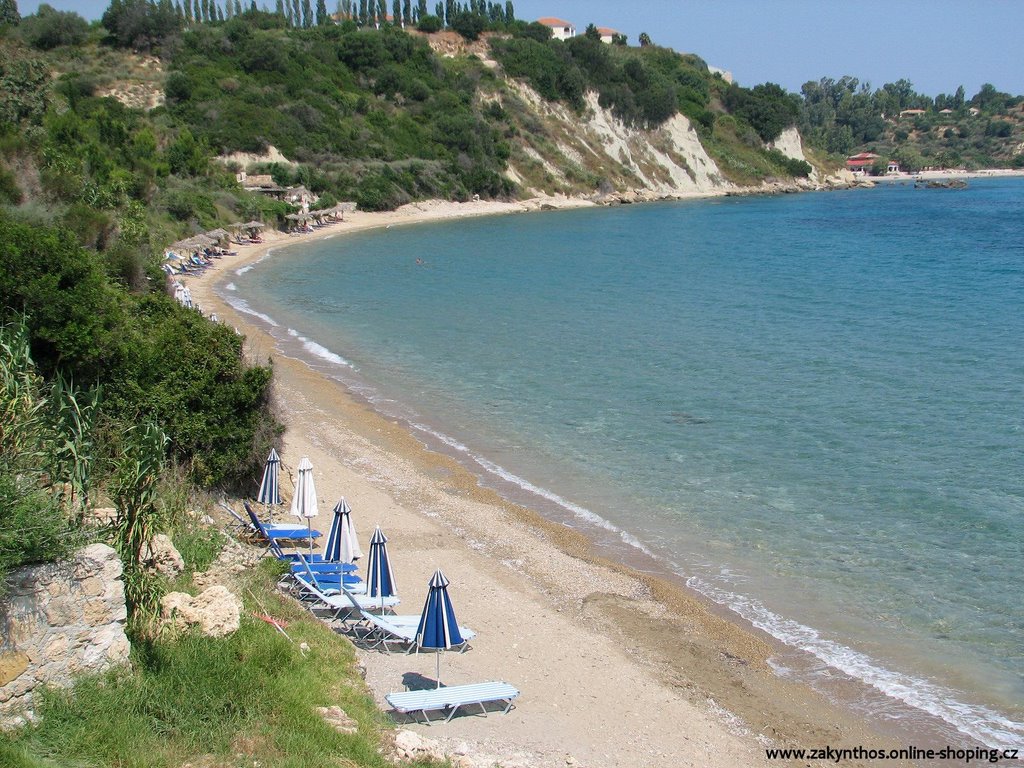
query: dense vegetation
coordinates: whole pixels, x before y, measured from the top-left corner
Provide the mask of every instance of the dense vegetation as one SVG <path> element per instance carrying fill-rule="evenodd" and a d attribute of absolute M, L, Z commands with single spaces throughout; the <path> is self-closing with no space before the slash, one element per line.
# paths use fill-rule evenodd
<path fill-rule="evenodd" d="M 3 373 L 0 472 L 0 506 L 7 510 L 0 523 L 0 578 L 9 568 L 57 558 L 85 539 L 102 535 L 119 549 L 126 566 L 128 598 L 133 608 L 151 604 L 159 589 L 138 567 L 142 548 L 154 531 L 174 524 L 162 489 L 180 476 L 203 488 L 249 485 L 279 428 L 269 408 L 271 369 L 244 361 L 241 340 L 230 328 L 211 323 L 166 296 L 163 272 L 157 269 L 161 246 L 199 227 L 264 209 L 264 202 L 228 188 L 231 176 L 209 164 L 208 153 L 185 128 L 95 95 L 97 84 L 79 58 L 103 33 L 76 17 L 42 5 L 37 13 L 0 28 L 0 363 Z M 104 533 L 90 530 L 85 508 L 103 497 L 118 509 L 114 525 Z M 54 80 L 53 70 L 69 72 Z"/>
<path fill-rule="evenodd" d="M 363 209 L 376 210 L 431 196 L 465 200 L 475 194 L 489 198 L 511 195 L 512 185 L 501 175 L 510 150 L 500 131 L 476 105 L 477 82 L 494 76 L 473 61 L 446 62 L 434 56 L 426 42 L 387 25 L 379 31 L 336 25 L 298 30 L 277 25 L 277 17 L 255 15 L 251 20 L 243 16 L 217 26 L 203 26 L 183 34 L 167 80 L 168 114 L 177 122 L 190 126 L 198 141 L 216 152 L 262 152 L 271 144 L 290 158 L 316 168 L 301 179 L 312 191 L 341 199 L 355 199 Z M 274 169 L 284 182 L 283 169 Z"/>
<path fill-rule="evenodd" d="M 968 99 L 961 85 L 952 95 L 940 94 L 934 98 L 916 92 L 908 80 L 889 83 L 876 90 L 852 77 L 844 77 L 837 81 L 826 78 L 803 85 L 800 118 L 801 133 L 808 143 L 842 156 L 861 151 L 870 151 L 881 155 L 880 168 L 890 158 L 899 161 L 904 170 L 915 171 L 928 166 L 956 168 L 1024 167 L 1024 154 L 1018 150 L 1024 139 L 1024 97 L 999 92 L 992 84 L 984 84 L 977 94 Z"/>

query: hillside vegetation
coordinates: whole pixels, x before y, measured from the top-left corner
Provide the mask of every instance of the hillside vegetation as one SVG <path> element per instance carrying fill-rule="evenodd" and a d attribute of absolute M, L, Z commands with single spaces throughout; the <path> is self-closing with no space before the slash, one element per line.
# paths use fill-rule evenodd
<path fill-rule="evenodd" d="M 880 155 L 882 171 L 887 158 L 897 160 L 905 171 L 913 172 L 928 167 L 977 169 L 1003 167 L 1024 167 L 1024 97 L 1000 92 L 991 84 L 984 84 L 975 95 L 967 99 L 962 85 L 951 95 L 941 94 L 934 98 L 915 92 L 910 81 L 900 80 L 873 91 L 853 77 L 844 77 L 839 80 L 823 79 L 806 83 L 802 89 L 803 102 L 800 117 L 800 132 L 810 143 L 842 156 L 867 150 Z"/>

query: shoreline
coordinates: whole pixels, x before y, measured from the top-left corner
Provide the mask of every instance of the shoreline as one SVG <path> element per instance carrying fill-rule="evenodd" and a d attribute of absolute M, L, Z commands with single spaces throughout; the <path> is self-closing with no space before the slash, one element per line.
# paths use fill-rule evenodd
<path fill-rule="evenodd" d="M 302 454 L 313 458 L 322 499 L 328 511 L 342 491 L 353 505 L 358 529 L 365 540 L 376 521 L 402 551 L 408 535 L 425 538 L 420 551 L 444 550 L 439 563 L 453 581 L 460 620 L 480 632 L 474 652 L 449 660 L 453 676 L 472 656 L 474 673 L 450 682 L 503 677 L 524 691 L 519 707 L 508 718 L 521 717 L 521 727 L 511 729 L 496 716 L 471 723 L 456 719 L 442 736 L 460 741 L 481 739 L 505 753 L 531 752 L 527 765 L 564 764 L 565 754 L 592 765 L 637 765 L 635 747 L 643 747 L 645 765 L 712 765 L 765 764 L 763 746 L 868 745 L 894 747 L 907 744 L 851 713 L 805 685 L 775 676 L 768 661 L 782 650 L 781 645 L 728 611 L 669 579 L 641 573 L 595 554 L 588 538 L 480 486 L 475 475 L 444 454 L 433 452 L 401 425 L 380 414 L 298 360 L 275 354 L 275 386 L 287 428 L 285 463 L 294 466 Z M 420 203 L 392 213 L 352 215 L 350 220 L 300 238 L 277 236 L 258 246 L 242 246 L 237 257 L 225 257 L 219 274 L 187 281 L 201 305 L 233 323 L 247 335 L 247 347 L 274 350 L 275 341 L 222 300 L 214 291 L 233 271 L 285 246 L 378 227 L 554 207 L 583 207 L 594 203 L 564 199 L 561 204 Z M 507 643 L 514 621 L 500 609 L 503 603 L 524 603 L 547 624 L 558 625 L 557 637 L 578 636 L 576 656 L 549 641 Z M 403 671 L 414 665 L 432 677 L 432 665 L 362 653 L 368 681 L 379 703 L 387 691 L 400 689 Z M 596 669 L 609 679 L 582 686 L 591 702 L 576 709 L 535 710 L 549 678 L 558 681 L 545 699 L 565 692 Z M 595 711 L 618 711 L 625 689 L 633 703 L 638 679 L 649 703 L 638 719 L 591 726 Z M 397 553 L 394 560 L 406 611 L 417 611 L 420 591 L 405 575 L 418 565 Z M 491 583 L 493 600 L 464 607 L 466 583 Z M 366 509 L 388 508 L 395 522 L 372 519 Z M 531 679 L 532 691 L 517 675 L 522 663 L 542 680 Z M 581 649 L 602 646 L 606 655 L 595 658 Z M 692 736 L 707 738 L 698 758 Z M 505 647 L 496 656 L 482 650 L 492 645 Z M 491 743 L 514 732 L 510 742 Z M 650 731 L 638 742 L 638 731 Z M 445 564 L 458 559 L 458 569 Z"/>

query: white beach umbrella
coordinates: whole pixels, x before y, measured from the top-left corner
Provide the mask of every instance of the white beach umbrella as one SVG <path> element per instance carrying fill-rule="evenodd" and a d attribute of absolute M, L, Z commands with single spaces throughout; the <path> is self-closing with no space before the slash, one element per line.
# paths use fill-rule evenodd
<path fill-rule="evenodd" d="M 313 480 L 313 466 L 307 457 L 303 457 L 298 466 L 298 476 L 291 505 L 291 513 L 296 516 L 305 519 L 309 533 L 309 546 L 311 559 L 313 554 L 313 543 L 311 523 L 311 519 L 317 516 L 318 512 L 316 491 Z"/>

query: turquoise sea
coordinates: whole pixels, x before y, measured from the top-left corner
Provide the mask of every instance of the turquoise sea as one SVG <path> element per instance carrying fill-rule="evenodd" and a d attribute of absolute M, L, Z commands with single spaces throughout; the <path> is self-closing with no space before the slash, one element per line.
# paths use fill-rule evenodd
<path fill-rule="evenodd" d="M 765 198 L 733 198 L 509 216 L 401 227 L 288 247 L 232 277 L 224 296 L 274 331 L 282 352 L 304 359 L 415 429 L 425 442 L 454 454 L 492 487 L 592 536 L 607 552 L 639 567 L 669 572 L 793 648 L 776 659 L 779 673 L 803 679 L 886 721 L 920 722 L 943 736 L 1024 748 L 1024 226 L 1024 179 L 973 180 L 967 190 L 917 190 L 907 186 Z"/>

